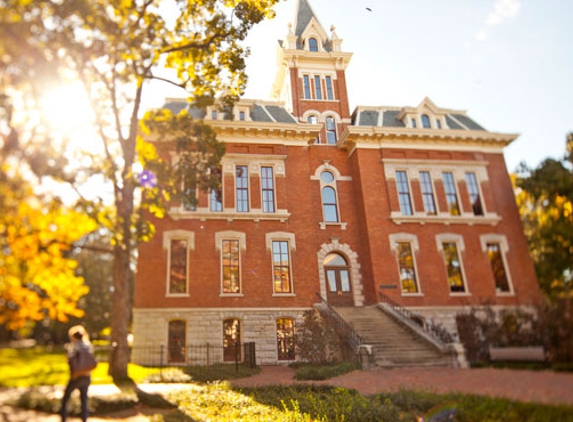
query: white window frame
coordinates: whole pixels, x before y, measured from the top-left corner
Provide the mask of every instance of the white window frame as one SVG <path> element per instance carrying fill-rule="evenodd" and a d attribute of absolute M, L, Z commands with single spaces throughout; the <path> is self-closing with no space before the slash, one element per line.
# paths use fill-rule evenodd
<path fill-rule="evenodd" d="M 190 261 L 189 257 L 190 251 L 195 250 L 195 232 L 184 230 L 172 230 L 163 232 L 163 249 L 167 251 L 166 285 L 165 283 L 166 291 L 165 297 L 189 297 L 189 273 Z M 171 240 L 183 240 L 187 241 L 186 266 L 186 287 L 184 293 L 170 293 L 170 281 L 171 259 Z"/>
<path fill-rule="evenodd" d="M 497 296 L 514 296 L 515 294 L 511 275 L 509 266 L 507 260 L 507 255 L 509 252 L 509 243 L 505 235 L 495 234 L 485 234 L 480 236 L 480 243 L 482 250 L 486 256 L 488 264 L 491 269 L 491 263 L 487 254 L 487 244 L 496 243 L 500 245 L 500 250 L 509 289 L 508 292 L 495 291 Z M 495 288 L 495 277 L 494 280 L 493 278 Z"/>
<path fill-rule="evenodd" d="M 396 245 L 399 243 L 409 243 L 411 249 L 413 265 L 415 273 L 417 288 L 417 292 L 415 293 L 404 292 L 402 287 L 401 280 L 399 281 L 401 294 L 403 296 L 423 296 L 419 271 L 418 271 L 416 255 L 419 251 L 419 243 L 416 235 L 405 233 L 397 233 L 389 235 L 390 247 L 395 255 L 398 272 L 400 272 L 398 252 Z"/>
<path fill-rule="evenodd" d="M 242 283 L 243 279 L 242 272 L 242 255 L 246 248 L 246 234 L 242 232 L 234 231 L 215 232 L 215 243 L 220 256 L 219 261 L 220 283 L 220 297 L 244 297 Z M 239 292 L 223 292 L 223 255 L 222 242 L 225 240 L 239 240 Z"/>
<path fill-rule="evenodd" d="M 436 242 L 437 250 L 441 253 L 446 271 L 446 282 L 450 282 L 447 278 L 447 266 L 443 249 L 443 243 L 455 243 L 460 265 L 460 269 L 464 285 L 464 292 L 452 292 L 449 285 L 448 286 L 449 296 L 470 296 L 471 294 L 469 287 L 469 281 L 466 276 L 465 267 L 463 260 L 463 255 L 465 251 L 465 246 L 463 236 L 451 233 L 445 233 L 436 235 Z"/>

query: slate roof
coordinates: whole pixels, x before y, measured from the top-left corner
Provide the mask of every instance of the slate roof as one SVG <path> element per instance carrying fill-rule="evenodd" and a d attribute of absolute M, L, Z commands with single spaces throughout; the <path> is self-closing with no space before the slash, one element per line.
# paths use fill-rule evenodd
<path fill-rule="evenodd" d="M 295 32 L 294 34 L 297 38 L 297 49 L 301 50 L 305 49 L 301 41 L 301 36 L 313 18 L 322 26 L 319 21 L 310 4 L 307 0 L 299 0 L 295 18 Z M 324 48 L 327 52 L 331 50 L 328 40 L 324 40 Z"/>
<path fill-rule="evenodd" d="M 397 118 L 401 110 L 393 109 L 386 110 L 382 108 L 378 108 L 376 109 L 359 109 L 355 111 L 352 124 L 355 126 L 369 126 L 392 127 L 398 128 L 405 127 L 405 124 Z M 447 128 L 458 130 L 480 130 L 484 131 L 487 130 L 465 114 L 453 113 L 445 116 Z"/>

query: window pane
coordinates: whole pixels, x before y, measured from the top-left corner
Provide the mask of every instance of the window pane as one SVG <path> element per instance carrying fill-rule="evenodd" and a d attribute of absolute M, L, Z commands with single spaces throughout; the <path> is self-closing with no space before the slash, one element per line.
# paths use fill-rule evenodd
<path fill-rule="evenodd" d="M 225 362 L 241 361 L 241 338 L 240 321 L 237 319 L 228 319 L 223 322 L 223 347 L 224 349 L 223 353 Z"/>
<path fill-rule="evenodd" d="M 483 216 L 483 210 L 481 202 L 480 194 L 476 176 L 475 173 L 466 173 L 466 183 L 468 191 L 470 201 L 474 215 L 479 216 Z"/>
<path fill-rule="evenodd" d="M 444 188 L 449 212 L 452 215 L 460 215 L 460 211 L 457 196 L 453 174 L 450 172 L 444 172 L 443 175 Z"/>
<path fill-rule="evenodd" d="M 322 182 L 323 182 L 327 184 L 331 183 L 334 181 L 334 177 L 332 173 L 328 171 L 324 171 L 326 172 L 322 172 L 320 177 Z"/>
<path fill-rule="evenodd" d="M 332 116 L 328 116 L 325 121 L 326 130 L 327 134 L 327 143 L 333 145 L 337 144 L 336 130 L 336 126 L 334 118 Z"/>
<path fill-rule="evenodd" d="M 334 270 L 327 270 L 326 272 L 328 281 L 329 289 L 330 292 L 335 292 L 337 291 L 336 282 L 336 271 Z"/>
<path fill-rule="evenodd" d="M 303 77 L 304 97 L 305 99 L 309 99 L 311 98 L 310 85 L 310 79 L 308 75 L 304 75 Z"/>
<path fill-rule="evenodd" d="M 336 198 L 336 194 L 334 189 L 327 186 L 322 189 L 322 198 L 323 204 L 324 222 L 338 222 L 338 218 Z"/>
<path fill-rule="evenodd" d="M 429 128 L 431 127 L 430 120 L 428 116 L 429 115 L 424 114 L 421 116 L 422 124 L 423 128 Z"/>
<path fill-rule="evenodd" d="M 340 270 L 339 272 L 341 287 L 341 291 L 345 292 L 349 292 L 350 290 L 350 283 L 349 274 L 347 270 Z"/>
<path fill-rule="evenodd" d="M 318 52 L 318 43 L 316 39 L 314 38 L 310 38 L 309 41 L 309 51 L 314 52 Z"/>
<path fill-rule="evenodd" d="M 326 76 L 325 81 L 326 81 L 326 85 L 327 99 L 330 100 L 334 100 L 333 90 L 332 85 L 332 80 L 330 76 Z"/>
<path fill-rule="evenodd" d="M 248 170 L 247 166 L 236 166 L 236 200 L 237 212 L 249 212 L 248 183 Z"/>
<path fill-rule="evenodd" d="M 411 215 L 413 214 L 410 197 L 407 175 L 405 171 L 396 171 L 396 179 L 399 198 L 400 208 L 402 215 Z"/>
<path fill-rule="evenodd" d="M 261 174 L 262 192 L 263 212 L 268 213 L 275 213 L 274 187 L 273 167 L 261 167 Z"/>
<path fill-rule="evenodd" d="M 295 324 L 293 319 L 289 318 L 282 318 L 277 320 L 277 348 L 278 360 L 295 360 Z"/>
<path fill-rule="evenodd" d="M 510 292 L 510 288 L 501 252 L 501 248 L 499 244 L 495 243 L 488 243 L 487 246 L 487 252 L 491 267 L 494 277 L 496 289 L 497 292 Z"/>
<path fill-rule="evenodd" d="M 322 92 L 321 81 L 320 76 L 316 76 L 314 77 L 315 91 L 315 99 L 320 100 L 322 99 Z"/>
<path fill-rule="evenodd" d="M 465 292 L 465 289 L 463 277 L 461 269 L 461 265 L 458 254 L 457 247 L 456 243 L 443 243 L 443 251 L 446 264 L 449 287 L 450 287 L 450 292 Z"/>
<path fill-rule="evenodd" d="M 223 208 L 222 203 L 222 188 L 220 187 L 216 189 L 211 189 L 210 194 L 210 210 L 216 212 L 221 212 Z M 220 184 L 222 184 L 222 174 L 221 169 L 217 167 L 211 168 L 211 173 L 212 177 L 219 181 Z"/>
<path fill-rule="evenodd" d="M 292 291 L 290 272 L 290 263 L 289 246 L 288 241 L 272 241 L 273 261 L 274 287 L 275 293 L 291 293 Z"/>
<path fill-rule="evenodd" d="M 417 293 L 418 289 L 413 257 L 410 243 L 406 242 L 400 242 L 396 244 L 397 248 L 401 286 L 403 293 Z"/>
<path fill-rule="evenodd" d="M 342 266 L 344 267 L 349 266 L 348 265 L 345 259 L 340 255 L 336 253 L 330 253 L 324 258 L 323 263 L 324 266 Z"/>
<path fill-rule="evenodd" d="M 223 293 L 240 293 L 240 257 L 239 240 L 234 239 L 232 240 L 223 240 L 222 245 L 222 263 Z"/>
<path fill-rule="evenodd" d="M 187 270 L 188 242 L 184 239 L 172 239 L 170 246 L 170 258 L 169 281 L 169 294 L 187 293 Z"/>
<path fill-rule="evenodd" d="M 168 363 L 181 363 L 185 362 L 186 327 L 186 321 L 176 320 L 174 321 L 170 321 L 168 325 Z"/>
<path fill-rule="evenodd" d="M 420 182 L 423 200 L 425 210 L 427 214 L 432 215 L 436 215 L 436 209 L 433 188 L 430 173 L 422 171 L 420 174 Z"/>

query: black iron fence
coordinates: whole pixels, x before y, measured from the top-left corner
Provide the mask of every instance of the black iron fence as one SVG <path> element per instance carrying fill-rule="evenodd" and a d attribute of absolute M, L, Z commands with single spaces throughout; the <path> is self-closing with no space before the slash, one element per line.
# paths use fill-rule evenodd
<path fill-rule="evenodd" d="M 148 368 L 158 368 L 160 377 L 165 374 L 173 373 L 176 368 L 176 372 L 188 374 L 194 379 L 224 379 L 238 374 L 245 369 L 256 369 L 256 348 L 254 342 L 241 343 L 237 342 L 223 346 L 206 343 L 202 344 L 174 344 L 136 345 L 131 348 L 131 362 Z"/>

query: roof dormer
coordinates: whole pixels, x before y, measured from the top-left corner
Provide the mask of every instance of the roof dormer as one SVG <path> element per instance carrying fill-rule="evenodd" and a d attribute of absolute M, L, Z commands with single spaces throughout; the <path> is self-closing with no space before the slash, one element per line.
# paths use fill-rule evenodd
<path fill-rule="evenodd" d="M 433 129 L 447 129 L 447 118 L 446 120 L 447 111 L 439 108 L 426 96 L 417 107 L 403 107 L 398 114 L 397 119 L 403 122 L 404 126 L 410 128 Z"/>

